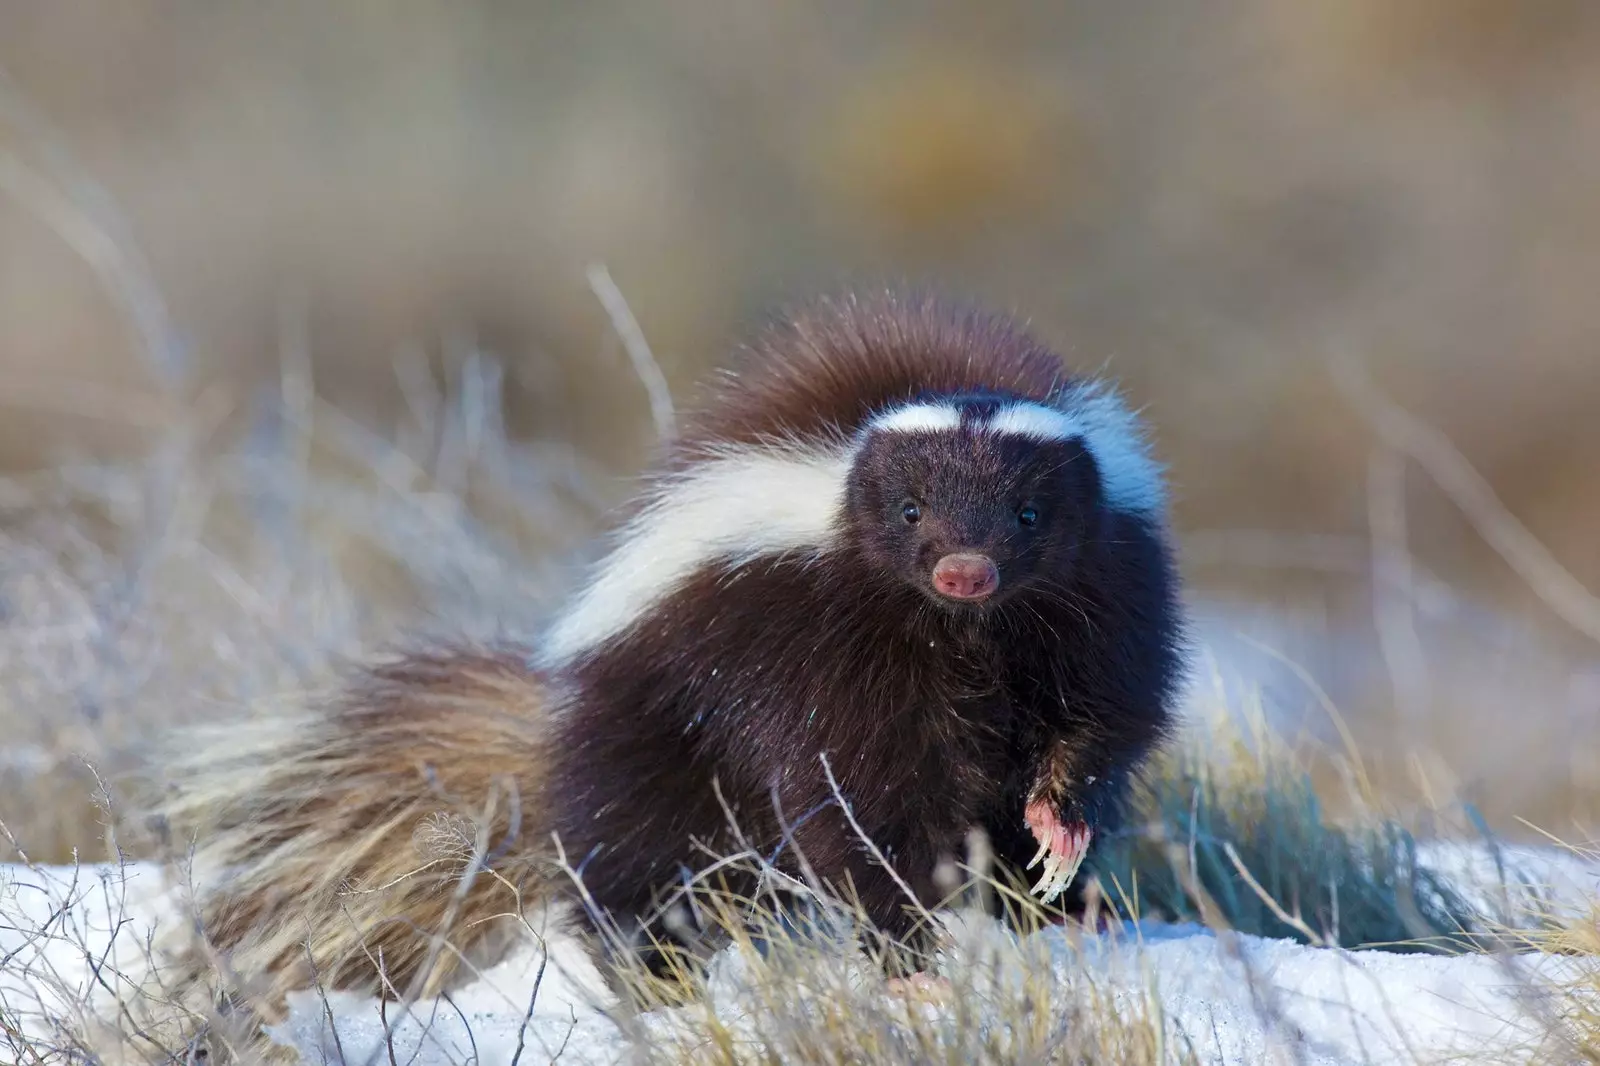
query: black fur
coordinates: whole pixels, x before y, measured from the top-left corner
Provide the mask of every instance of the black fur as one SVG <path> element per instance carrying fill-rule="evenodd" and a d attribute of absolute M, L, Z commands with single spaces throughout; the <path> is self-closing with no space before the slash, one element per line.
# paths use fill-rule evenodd
<path fill-rule="evenodd" d="M 849 884 L 881 930 L 906 935 L 915 921 L 898 887 L 873 861 L 832 801 L 820 757 L 826 756 L 855 815 L 924 903 L 938 900 L 933 871 L 942 857 L 962 857 L 969 827 L 986 829 L 1001 861 L 1021 869 L 1037 848 L 1022 816 L 1026 798 L 1048 763 L 1068 784 L 1059 800 L 1063 819 L 1083 819 L 1102 837 L 1114 827 L 1130 775 L 1165 734 L 1181 668 L 1178 581 L 1161 519 L 1116 512 L 1105 506 L 1095 459 L 1079 441 L 1043 443 L 1014 436 L 983 438 L 964 432 L 876 435 L 854 468 L 835 546 L 818 559 L 774 559 L 702 569 L 630 629 L 578 658 L 567 670 L 552 789 L 555 827 L 569 856 L 584 859 L 586 884 L 597 904 L 625 929 L 642 919 L 659 893 L 708 860 L 697 841 L 715 850 L 729 845 L 721 792 L 751 843 L 789 863 L 778 812 L 810 865 L 834 885 Z M 985 553 L 1001 572 L 997 594 L 971 606 L 943 601 L 928 586 L 932 564 L 952 550 Z M 968 358 L 961 386 L 934 395 L 969 397 L 973 403 L 1030 396 L 1007 380 L 986 381 L 983 360 Z M 941 384 L 957 365 L 963 320 L 940 326 Z M 888 357 L 900 378 L 914 378 L 918 354 L 901 346 Z M 984 321 L 977 351 L 1002 350 L 1007 335 Z M 905 522 L 905 501 L 918 502 L 921 521 Z M 1017 521 L 1025 504 L 1039 513 L 1031 528 Z M 1042 357 L 1030 341 L 1022 350 L 1031 366 Z M 855 365 L 842 382 L 871 374 Z M 872 360 L 870 344 L 850 357 Z"/>

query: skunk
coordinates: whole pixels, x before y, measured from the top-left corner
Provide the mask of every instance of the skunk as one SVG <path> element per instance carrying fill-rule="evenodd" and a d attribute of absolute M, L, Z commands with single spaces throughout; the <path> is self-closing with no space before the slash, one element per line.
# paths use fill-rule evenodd
<path fill-rule="evenodd" d="M 1008 320 L 923 297 L 888 295 L 819 301 L 770 325 L 709 383 L 570 602 L 528 646 L 416 650 L 360 670 L 333 699 L 291 716 L 217 728 L 178 749 L 160 816 L 195 840 L 197 867 L 221 874 L 197 898 L 204 935 L 239 974 L 266 973 L 276 994 L 310 982 L 399 994 L 437 992 L 465 957 L 493 950 L 495 919 L 551 893 L 571 893 L 593 929 L 618 931 L 641 950 L 663 942 L 660 901 L 738 842 L 849 895 L 883 933 L 910 941 L 921 935 L 913 902 L 939 903 L 939 863 L 963 855 L 970 830 L 983 829 L 1003 866 L 1028 875 L 1045 902 L 1062 895 L 1090 847 L 1115 828 L 1130 777 L 1168 732 L 1183 664 L 1184 627 L 1167 525 L 1165 483 L 1138 419 L 1107 384 L 1071 375 L 1060 358 Z M 579 886 L 553 869 L 555 855 L 582 874 Z"/>

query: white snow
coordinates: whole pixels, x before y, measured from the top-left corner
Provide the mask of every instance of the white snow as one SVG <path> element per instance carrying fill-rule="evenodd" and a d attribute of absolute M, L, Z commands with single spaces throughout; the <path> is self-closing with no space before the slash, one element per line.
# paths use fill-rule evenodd
<path fill-rule="evenodd" d="M 1058 927 L 1036 934 L 1030 946 L 1043 947 L 1064 996 L 1087 980 L 1114 997 L 1136 997 L 1152 989 L 1170 1025 L 1183 1034 L 1207 1063 L 1294 1062 L 1328 1064 L 1409 1062 L 1467 1053 L 1479 1061 L 1516 1061 L 1512 1053 L 1545 1030 L 1527 994 L 1542 982 L 1572 977 L 1598 961 L 1533 954 L 1450 957 L 1323 949 L 1249 936 L 1222 937 L 1202 927 L 1145 922 L 1073 945 Z M 625 1037 L 607 1012 L 610 1000 L 585 950 L 568 935 L 550 935 L 548 954 L 532 943 L 443 1000 L 418 1002 L 407 1016 L 390 1003 L 386 1021 L 377 1002 L 348 994 L 292 996 L 290 1019 L 271 1030 L 275 1039 L 299 1050 L 306 1062 L 387 1062 L 391 1040 L 397 1060 L 428 1066 L 476 1061 L 481 1066 L 521 1061 L 612 1062 L 624 1055 Z M 49 1038 L 55 1018 L 75 1025 L 80 1003 L 107 1000 L 120 975 L 136 975 L 153 925 L 173 920 L 155 867 L 136 865 L 0 869 L 0 1012 L 35 1038 Z M 1517 866 L 1567 907 L 1590 906 L 1600 888 L 1600 868 L 1552 847 L 1514 849 Z M 1434 843 L 1426 849 L 1427 862 L 1468 882 L 1482 884 L 1495 865 L 1481 848 Z M 741 962 L 731 954 L 718 961 L 710 1009 L 737 1030 L 741 1024 Z M 954 921 L 964 950 L 1006 936 L 989 923 Z M 691 1016 L 681 1011 L 658 1011 L 641 1020 L 646 1030 L 668 1031 Z M 999 974 L 987 988 L 1005 988 Z"/>
<path fill-rule="evenodd" d="M 1541 913 L 1570 918 L 1584 913 L 1600 903 L 1600 866 L 1567 848 L 1499 843 L 1495 848 L 1424 839 L 1417 844 L 1418 863 L 1447 878 L 1472 905 L 1484 912 L 1510 919 L 1516 914 Z"/>
<path fill-rule="evenodd" d="M 70 1022 L 99 974 L 114 982 L 116 974 L 137 968 L 145 955 L 139 948 L 146 934 L 165 914 L 162 879 L 158 868 L 137 864 L 124 866 L 34 867 L 0 864 L 0 1009 L 35 1033 L 58 1017 Z"/>
<path fill-rule="evenodd" d="M 1490 1053 L 1489 1061 L 1510 1061 L 1512 1050 L 1537 1038 L 1542 1026 L 1514 1000 L 1537 979 L 1558 979 L 1563 965 L 1549 956 L 1531 954 L 1512 958 L 1452 957 L 1309 948 L 1290 941 L 1241 936 L 1231 953 L 1207 929 L 1172 926 L 1147 940 L 1137 960 L 1157 975 L 1163 1008 L 1208 1063 L 1252 1063 L 1272 1061 L 1276 1051 L 1283 1061 L 1328 1064 L 1413 1062 L 1418 1058 Z"/>

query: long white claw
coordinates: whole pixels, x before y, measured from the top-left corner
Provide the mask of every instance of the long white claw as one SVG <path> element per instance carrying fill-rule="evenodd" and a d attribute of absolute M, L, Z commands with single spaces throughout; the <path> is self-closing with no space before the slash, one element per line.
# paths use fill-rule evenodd
<path fill-rule="evenodd" d="M 1049 904 L 1061 891 L 1062 873 L 1068 861 L 1066 857 L 1060 856 L 1054 866 L 1050 880 L 1041 895 L 1041 901 Z"/>
<path fill-rule="evenodd" d="M 1040 845 L 1038 851 L 1025 869 L 1032 870 L 1050 851 L 1048 836 Z"/>
<path fill-rule="evenodd" d="M 1080 871 L 1087 854 L 1087 847 L 1085 846 L 1082 850 L 1078 851 L 1067 873 L 1063 886 L 1063 890 L 1070 885 Z"/>
<path fill-rule="evenodd" d="M 1038 881 L 1031 888 L 1031 893 L 1040 896 L 1042 902 L 1048 903 L 1059 897 L 1070 885 L 1081 867 L 1087 852 L 1086 841 L 1075 834 L 1070 839 L 1070 850 L 1063 854 L 1052 852 Z"/>
<path fill-rule="evenodd" d="M 1085 852 L 1081 850 L 1077 850 L 1069 861 L 1064 862 L 1058 871 L 1057 881 L 1045 902 L 1051 901 L 1063 894 L 1071 884 L 1081 866 Z"/>
<path fill-rule="evenodd" d="M 1043 888 L 1052 882 L 1060 865 L 1061 857 L 1052 853 L 1047 860 L 1040 878 L 1032 887 L 1030 891 L 1035 894 L 1039 893 Z"/>

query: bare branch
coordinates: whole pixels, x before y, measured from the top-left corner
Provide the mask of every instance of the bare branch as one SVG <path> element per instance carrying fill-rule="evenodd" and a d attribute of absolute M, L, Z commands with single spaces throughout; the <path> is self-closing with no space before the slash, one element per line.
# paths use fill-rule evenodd
<path fill-rule="evenodd" d="M 1372 552 L 1373 614 L 1381 650 L 1389 671 L 1397 706 L 1411 723 L 1423 721 L 1431 706 L 1431 684 L 1425 655 L 1416 626 L 1412 566 L 1408 543 L 1403 457 L 1384 448 L 1374 453 L 1369 463 L 1368 490 L 1368 513 Z"/>
<path fill-rule="evenodd" d="M 1334 363 L 1334 378 L 1386 445 L 1410 457 L 1439 485 L 1486 541 L 1510 565 L 1544 603 L 1565 622 L 1594 641 L 1600 642 L 1600 600 L 1554 557 L 1544 545 L 1501 502 L 1491 486 L 1440 431 L 1383 396 L 1371 383 L 1362 367 L 1353 361 L 1341 360 Z"/>
<path fill-rule="evenodd" d="M 642 330 L 621 292 L 603 265 L 593 265 L 587 273 L 590 286 L 610 318 L 613 328 L 622 342 L 635 371 L 649 398 L 656 431 L 662 441 L 670 440 L 677 434 L 675 409 L 667 382 L 647 343 Z"/>
<path fill-rule="evenodd" d="M 188 373 L 187 359 L 154 276 L 110 202 L 109 196 L 69 157 L 43 119 L 25 101 L 19 89 L 0 70 L 0 116 L 32 143 L 36 154 L 48 162 L 51 173 L 43 172 L 12 151 L 0 151 L 0 189 L 41 221 L 97 273 L 106 292 L 123 313 L 143 355 L 166 387 L 180 387 Z"/>

